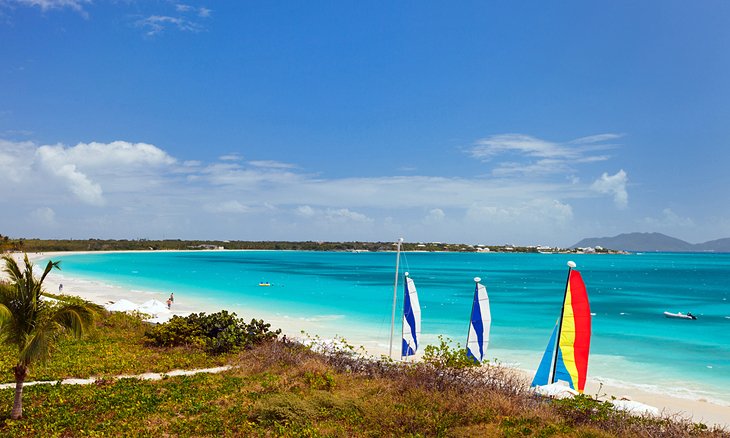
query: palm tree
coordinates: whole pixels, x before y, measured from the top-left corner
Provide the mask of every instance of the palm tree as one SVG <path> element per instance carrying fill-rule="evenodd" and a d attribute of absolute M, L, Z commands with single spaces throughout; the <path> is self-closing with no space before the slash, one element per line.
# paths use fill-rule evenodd
<path fill-rule="evenodd" d="M 53 302 L 41 300 L 43 281 L 53 268 L 59 269 L 59 262 L 49 261 L 40 279 L 36 279 L 33 274 L 33 266 L 26 253 L 24 260 L 25 267 L 22 271 L 14 259 L 8 255 L 1 257 L 5 264 L 4 272 L 9 276 L 10 282 L 0 284 L 0 340 L 18 348 L 18 362 L 13 368 L 16 385 L 14 402 L 11 414 L 12 419 L 22 418 L 22 395 L 23 385 L 30 365 L 35 362 L 42 362 L 49 358 L 59 336 L 67 332 L 79 338 L 91 324 L 95 313 L 92 306 L 80 301 L 72 302 L 59 301 Z"/>

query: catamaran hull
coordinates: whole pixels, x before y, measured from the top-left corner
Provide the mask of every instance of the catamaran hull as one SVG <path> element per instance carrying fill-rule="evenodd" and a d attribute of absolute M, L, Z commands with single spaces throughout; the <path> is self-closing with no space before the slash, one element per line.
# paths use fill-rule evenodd
<path fill-rule="evenodd" d="M 696 317 L 692 315 L 688 315 L 680 313 L 676 313 L 664 312 L 664 316 L 667 318 L 686 319 L 690 320 L 694 320 L 698 319 Z"/>

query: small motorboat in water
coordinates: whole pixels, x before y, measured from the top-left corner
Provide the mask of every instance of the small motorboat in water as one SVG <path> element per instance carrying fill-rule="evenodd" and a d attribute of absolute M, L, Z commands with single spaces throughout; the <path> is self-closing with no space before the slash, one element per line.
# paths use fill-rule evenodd
<path fill-rule="evenodd" d="M 260 281 L 259 286 L 266 287 L 268 287 L 272 285 L 268 282 L 261 282 Z"/>
<path fill-rule="evenodd" d="M 664 316 L 668 318 L 674 318 L 685 319 L 696 320 L 697 318 L 696 316 L 689 312 L 686 313 L 688 314 L 684 314 L 680 312 L 676 313 L 672 313 L 664 311 Z"/>

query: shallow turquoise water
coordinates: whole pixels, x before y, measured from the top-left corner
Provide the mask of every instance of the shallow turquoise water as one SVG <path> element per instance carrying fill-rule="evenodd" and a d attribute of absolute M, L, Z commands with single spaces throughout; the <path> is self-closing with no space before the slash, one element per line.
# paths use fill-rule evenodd
<path fill-rule="evenodd" d="M 589 378 L 598 376 L 614 381 L 655 385 L 660 389 L 690 388 L 689 397 L 706 398 L 730 404 L 725 388 L 730 386 L 730 254 L 679 254 L 599 255 L 405 253 L 400 262 L 417 284 L 422 310 L 422 328 L 425 340 L 434 342 L 439 333 L 464 343 L 473 291 L 473 276 L 481 277 L 489 292 L 493 318 L 489 356 L 527 368 L 535 369 L 559 312 L 567 273 L 566 262 L 571 259 L 577 263 L 587 287 L 594 317 Z M 130 288 L 174 291 L 176 295 L 210 303 L 219 307 L 256 308 L 297 318 L 330 317 L 337 334 L 388 340 L 394 277 L 395 253 L 358 253 L 259 251 L 244 252 L 224 251 L 220 252 L 166 252 L 72 255 L 60 257 L 64 275 L 95 278 Z M 700 317 L 697 321 L 666 319 L 663 312 L 690 311 Z M 258 287 L 261 281 L 271 282 L 272 287 Z M 336 333 L 315 333 L 329 338 Z"/>

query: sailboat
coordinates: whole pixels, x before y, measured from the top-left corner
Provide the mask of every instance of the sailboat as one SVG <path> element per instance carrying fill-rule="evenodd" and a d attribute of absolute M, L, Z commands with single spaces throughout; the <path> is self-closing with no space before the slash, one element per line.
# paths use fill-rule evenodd
<path fill-rule="evenodd" d="M 583 393 L 586 381 L 591 331 L 591 319 L 590 308 L 586 289 L 579 271 L 574 270 L 576 263 L 568 261 L 569 268 L 561 313 L 549 341 L 531 386 L 538 386 L 549 385 L 562 380 L 567 383 L 571 389 Z"/>
<path fill-rule="evenodd" d="M 401 360 L 410 356 L 415 355 L 418 349 L 421 327 L 421 315 L 417 292 L 415 284 L 407 272 L 404 275 L 404 297 L 402 327 Z M 401 237 L 397 243 L 396 267 L 394 283 L 391 327 L 389 351 L 389 357 L 392 357 L 393 343 L 397 297 L 397 288 L 399 276 L 399 269 L 400 251 L 403 240 Z"/>
<path fill-rule="evenodd" d="M 481 363 L 484 359 L 489 341 L 489 337 L 491 321 L 491 314 L 486 287 L 480 283 L 481 278 L 475 276 L 474 280 L 476 284 L 475 289 L 472 306 L 466 351 L 468 357 L 476 363 Z"/>
<path fill-rule="evenodd" d="M 404 273 L 404 296 L 401 355 L 402 359 L 416 354 L 418 347 L 421 329 L 421 315 L 419 302 L 416 287 L 408 272 Z"/>

